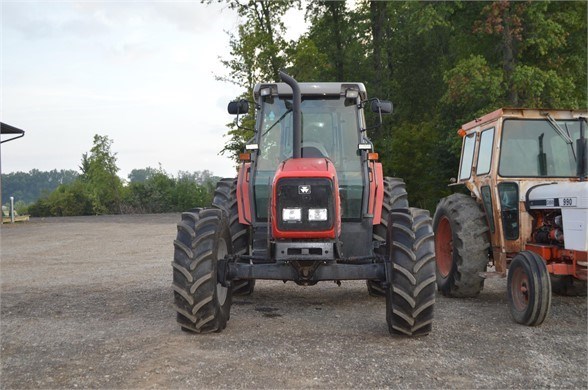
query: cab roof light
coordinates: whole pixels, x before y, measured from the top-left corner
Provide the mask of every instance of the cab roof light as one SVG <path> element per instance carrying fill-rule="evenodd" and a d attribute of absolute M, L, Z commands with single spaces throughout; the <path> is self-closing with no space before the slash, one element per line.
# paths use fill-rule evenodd
<path fill-rule="evenodd" d="M 463 138 L 464 137 L 466 136 L 466 131 L 462 128 L 460 128 L 457 132 L 458 135 Z"/>
<path fill-rule="evenodd" d="M 348 99 L 357 99 L 359 95 L 359 91 L 354 89 L 347 89 L 345 92 L 345 98 Z"/>

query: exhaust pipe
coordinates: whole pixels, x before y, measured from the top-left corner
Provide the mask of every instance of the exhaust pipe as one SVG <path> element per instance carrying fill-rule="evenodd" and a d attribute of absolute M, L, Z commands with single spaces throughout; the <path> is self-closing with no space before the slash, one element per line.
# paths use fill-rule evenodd
<path fill-rule="evenodd" d="M 280 70 L 279 75 L 281 80 L 291 87 L 293 92 L 292 110 L 293 116 L 293 158 L 302 158 L 302 144 L 301 137 L 302 139 L 301 116 L 300 106 L 301 104 L 301 94 L 300 89 L 298 83 L 295 79 L 284 72 Z"/>

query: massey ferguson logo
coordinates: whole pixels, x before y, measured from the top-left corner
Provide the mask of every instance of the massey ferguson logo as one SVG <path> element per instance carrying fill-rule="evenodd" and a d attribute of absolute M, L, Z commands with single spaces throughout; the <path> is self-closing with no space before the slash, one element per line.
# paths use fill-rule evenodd
<path fill-rule="evenodd" d="M 310 194 L 311 192 L 311 186 L 309 185 L 299 185 L 298 188 L 298 193 L 301 194 Z"/>

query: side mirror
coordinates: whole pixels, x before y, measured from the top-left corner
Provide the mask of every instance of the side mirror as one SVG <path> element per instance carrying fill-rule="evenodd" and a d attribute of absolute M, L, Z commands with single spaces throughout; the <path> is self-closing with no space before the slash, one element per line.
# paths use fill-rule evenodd
<path fill-rule="evenodd" d="M 244 100 L 239 100 L 241 101 L 234 101 L 229 103 L 228 106 L 228 113 L 232 115 L 236 115 L 249 113 L 248 112 L 249 108 L 249 104 L 248 101 Z"/>
<path fill-rule="evenodd" d="M 383 100 L 375 99 L 371 101 L 371 108 L 372 112 L 376 113 L 380 113 L 389 114 L 393 112 L 393 106 L 392 102 Z"/>

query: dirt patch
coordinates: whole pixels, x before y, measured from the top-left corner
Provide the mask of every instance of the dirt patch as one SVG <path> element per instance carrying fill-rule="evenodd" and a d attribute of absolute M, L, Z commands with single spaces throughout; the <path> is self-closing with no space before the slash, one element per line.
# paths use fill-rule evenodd
<path fill-rule="evenodd" d="M 258 281 L 253 296 L 235 297 L 227 329 L 220 334 L 194 335 L 182 332 L 175 322 L 171 286 L 173 242 L 179 214 L 118 216 L 34 219 L 28 223 L 1 227 L 0 295 L 1 303 L 1 388 L 310 388 L 548 388 L 588 388 L 587 299 L 554 296 L 551 314 L 542 326 L 533 328 L 516 325 L 509 317 L 506 299 L 506 280 L 488 280 L 479 298 L 456 300 L 437 297 L 433 334 L 418 339 L 392 338 L 387 331 L 384 299 L 369 297 L 364 282 L 323 283 L 305 288 L 291 283 Z"/>

